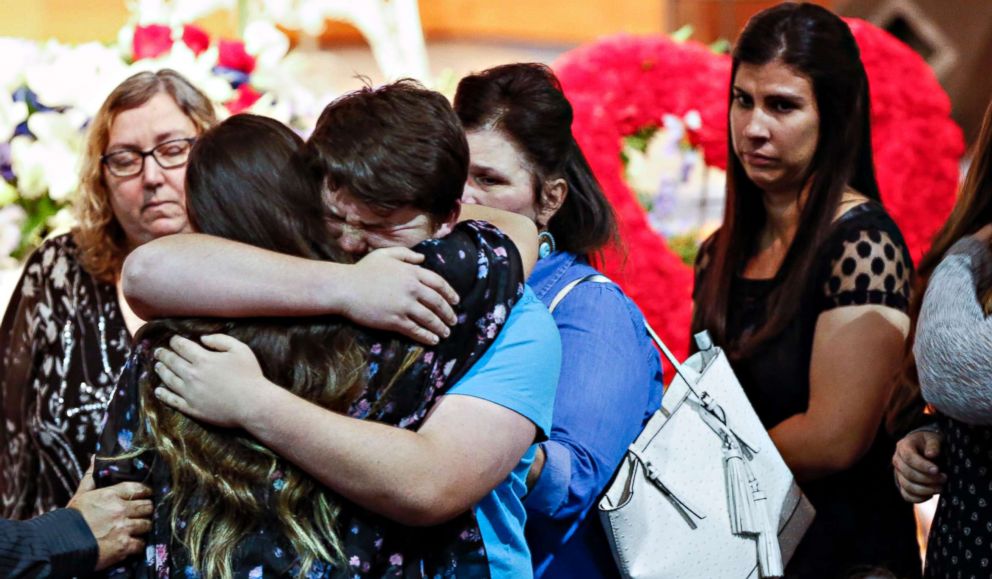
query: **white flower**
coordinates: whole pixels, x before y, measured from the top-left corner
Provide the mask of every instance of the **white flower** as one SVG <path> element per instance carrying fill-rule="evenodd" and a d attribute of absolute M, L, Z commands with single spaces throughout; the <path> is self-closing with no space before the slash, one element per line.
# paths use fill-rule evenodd
<path fill-rule="evenodd" d="M 36 139 L 24 134 L 11 140 L 11 153 L 12 169 L 17 179 L 17 185 L 22 197 L 33 200 L 47 193 L 53 201 L 65 201 L 77 188 L 79 183 L 78 176 L 80 154 L 82 147 L 82 127 L 86 117 L 79 111 L 70 109 L 62 114 L 53 111 L 34 113 L 28 120 L 28 128 Z"/>
<path fill-rule="evenodd" d="M 264 93 L 247 111 L 251 113 L 272 118 L 288 126 L 292 118 L 292 111 L 288 101 L 280 99 L 273 93 Z"/>
<path fill-rule="evenodd" d="M 270 22 L 262 21 L 253 21 L 246 26 L 244 33 L 245 48 L 248 53 L 256 57 L 256 68 L 269 68 L 278 66 L 288 53 L 290 46 L 289 40 L 286 35 Z"/>
<path fill-rule="evenodd" d="M 26 103 L 22 102 L 15 102 L 9 93 L 3 91 L 0 95 L 0 141 L 7 141 L 12 137 L 18 125 L 28 118 L 28 108 Z"/>
<path fill-rule="evenodd" d="M 73 211 L 70 207 L 63 207 L 54 215 L 49 218 L 47 223 L 50 230 L 49 236 L 53 236 L 68 232 L 73 227 L 77 224 L 77 220 Z"/>
<path fill-rule="evenodd" d="M 702 120 L 699 111 L 694 109 L 686 113 L 683 118 L 684 123 L 687 128 L 693 131 L 698 131 L 702 126 Z"/>
<path fill-rule="evenodd" d="M 93 116 L 111 90 L 127 77 L 127 68 L 117 50 L 94 42 L 83 44 L 76 47 L 70 47 L 51 41 L 45 47 L 45 60 L 25 71 L 25 76 L 28 85 L 37 96 L 40 103 L 50 107 L 75 107 L 85 112 L 87 116 Z"/>
<path fill-rule="evenodd" d="M 4 179 L 0 178 L 0 207 L 4 207 L 13 203 L 18 199 L 18 193 L 16 188 Z"/>
<path fill-rule="evenodd" d="M 40 51 L 37 43 L 27 40 L 16 38 L 0 38 L 0 54 L 3 54 L 3 58 L 0 62 L 0 89 L 4 92 L 12 92 L 24 83 L 24 71 L 35 65 L 40 57 Z"/>
<path fill-rule="evenodd" d="M 8 205 L 0 210 L 0 257 L 7 258 L 12 252 L 18 248 L 21 238 L 21 228 L 27 217 L 25 210 L 20 205 Z"/>
<path fill-rule="evenodd" d="M 166 68 L 170 68 L 182 75 L 214 102 L 225 102 L 233 98 L 234 92 L 227 80 L 214 74 L 212 69 L 217 64 L 218 54 L 216 46 L 211 47 L 198 56 L 194 54 L 192 50 L 182 42 L 176 42 L 170 51 L 156 58 L 148 58 L 137 61 L 130 66 L 129 73 L 133 74 L 145 71 L 156 71 Z"/>
<path fill-rule="evenodd" d="M 117 40 L 117 46 L 116 46 L 118 53 L 122 59 L 130 60 L 133 56 L 133 42 L 135 30 L 135 26 L 132 24 L 127 24 L 118 31 Z"/>
<path fill-rule="evenodd" d="M 36 141 L 27 136 L 19 136 L 11 141 L 12 168 L 17 178 L 17 185 L 22 197 L 26 199 L 37 199 L 47 192 L 54 201 L 64 201 L 78 188 L 78 167 L 79 155 L 70 149 L 66 143 L 47 141 Z"/>

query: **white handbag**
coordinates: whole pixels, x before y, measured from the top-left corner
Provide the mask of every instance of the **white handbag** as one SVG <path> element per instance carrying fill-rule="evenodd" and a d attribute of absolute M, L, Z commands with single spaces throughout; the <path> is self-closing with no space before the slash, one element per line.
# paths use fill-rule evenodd
<path fill-rule="evenodd" d="M 662 406 L 631 446 L 599 505 L 600 515 L 622 576 L 632 578 L 747 578 L 779 576 L 814 517 L 814 510 L 800 490 L 745 395 L 723 351 L 712 345 L 706 332 L 696 336 L 700 351 L 681 364 L 648 326 L 651 337 L 678 373 L 663 396 Z"/>
<path fill-rule="evenodd" d="M 681 364 L 646 322 L 646 331 L 678 373 L 664 394 L 661 406 L 629 449 L 599 505 L 600 516 L 621 574 L 629 578 L 738 578 L 779 577 L 815 516 L 814 508 L 802 493 L 746 397 L 723 351 L 713 345 L 705 331 L 695 337 L 700 351 Z M 561 289 L 548 307 L 552 313 L 569 292 L 582 282 L 613 283 L 606 277 L 596 273 L 572 281 Z"/>

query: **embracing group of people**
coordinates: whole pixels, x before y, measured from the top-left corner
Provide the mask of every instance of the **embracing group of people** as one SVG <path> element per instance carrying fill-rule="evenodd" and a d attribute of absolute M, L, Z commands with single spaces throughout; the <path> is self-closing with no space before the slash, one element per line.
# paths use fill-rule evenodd
<path fill-rule="evenodd" d="M 0 328 L 0 504 L 3 520 L 0 567 L 17 576 L 251 577 L 612 577 L 619 574 L 595 507 L 629 445 L 661 404 L 663 371 L 640 311 L 615 283 L 572 283 L 593 276 L 598 251 L 617 240 L 615 216 L 571 132 L 573 111 L 552 71 L 541 64 L 509 64 L 462 78 L 452 105 L 443 96 L 408 80 L 352 92 L 328 104 L 306 142 L 278 121 L 243 113 L 217 123 L 210 100 L 174 71 L 142 72 L 119 84 L 90 123 L 74 231 L 47 241 L 30 257 Z M 988 115 L 961 198 L 916 276 L 902 234 L 881 205 L 872 160 L 868 83 L 854 38 L 843 20 L 817 5 L 788 3 L 752 17 L 734 49 L 729 102 L 730 161 L 725 222 L 699 249 L 692 331 L 706 330 L 726 352 L 756 412 L 818 514 L 786 568 L 789 577 L 921 576 L 911 504 L 944 489 L 925 567 L 927 577 L 986 576 L 992 552 L 991 329 L 986 317 L 992 273 L 992 122 Z"/>

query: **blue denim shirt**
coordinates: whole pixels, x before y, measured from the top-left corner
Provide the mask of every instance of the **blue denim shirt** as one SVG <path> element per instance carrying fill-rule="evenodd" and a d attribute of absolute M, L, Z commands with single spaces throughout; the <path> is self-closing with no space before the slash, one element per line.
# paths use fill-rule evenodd
<path fill-rule="evenodd" d="M 550 439 L 541 444 L 547 458 L 541 476 L 525 500 L 528 516 L 526 535 L 531 550 L 536 577 L 614 577 L 618 574 L 595 506 L 628 447 L 660 404 L 662 393 L 662 374 L 659 356 L 644 328 L 644 319 L 638 307 L 614 284 L 585 282 L 575 287 L 553 313 L 562 342 L 562 365 Z M 545 305 L 549 305 L 561 288 L 571 281 L 597 272 L 583 257 L 559 251 L 539 261 L 527 282 Z"/>

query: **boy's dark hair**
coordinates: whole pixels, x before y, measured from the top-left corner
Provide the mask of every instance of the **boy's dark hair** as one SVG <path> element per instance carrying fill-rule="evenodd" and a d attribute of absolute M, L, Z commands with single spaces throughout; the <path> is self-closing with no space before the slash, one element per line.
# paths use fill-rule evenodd
<path fill-rule="evenodd" d="M 334 100 L 324 109 L 307 144 L 313 167 L 323 174 L 326 186 L 331 190 L 344 188 L 358 200 L 385 212 L 409 205 L 428 213 L 435 223 L 446 220 L 457 207 L 467 177 L 469 153 L 464 131 L 448 100 L 442 94 L 427 89 L 414 80 L 404 79 L 374 89 L 368 86 Z"/>

